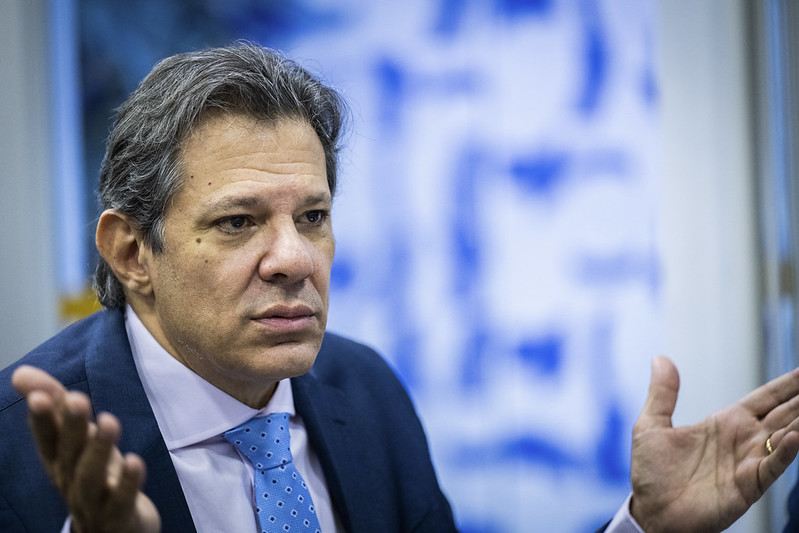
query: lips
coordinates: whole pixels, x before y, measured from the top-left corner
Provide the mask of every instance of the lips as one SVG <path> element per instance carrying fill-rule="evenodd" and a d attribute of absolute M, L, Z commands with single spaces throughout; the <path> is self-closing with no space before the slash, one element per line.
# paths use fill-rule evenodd
<path fill-rule="evenodd" d="M 278 305 L 270 308 L 264 312 L 253 317 L 253 320 L 272 330 L 279 332 L 285 332 L 296 331 L 308 328 L 315 321 L 316 313 L 309 307 L 305 305 Z"/>

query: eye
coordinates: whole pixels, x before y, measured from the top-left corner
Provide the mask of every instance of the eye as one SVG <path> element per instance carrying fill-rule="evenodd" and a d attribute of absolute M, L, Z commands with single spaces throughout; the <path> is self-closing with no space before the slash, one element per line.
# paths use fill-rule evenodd
<path fill-rule="evenodd" d="M 248 216 L 242 215 L 232 215 L 234 216 L 225 217 L 217 221 L 216 224 L 223 232 L 231 233 L 235 233 L 253 224 L 252 223 Z"/>
<path fill-rule="evenodd" d="M 304 215 L 307 221 L 308 222 L 313 225 L 322 225 L 326 221 L 329 216 L 328 212 L 324 210 L 312 210 L 305 213 Z"/>

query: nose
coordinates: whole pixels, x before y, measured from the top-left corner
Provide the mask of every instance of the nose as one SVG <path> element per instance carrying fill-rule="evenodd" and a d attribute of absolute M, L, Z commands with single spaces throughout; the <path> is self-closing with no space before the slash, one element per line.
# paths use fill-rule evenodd
<path fill-rule="evenodd" d="M 266 231 L 266 245 L 264 253 L 259 264 L 259 276 L 265 281 L 290 284 L 299 282 L 311 276 L 314 269 L 314 249 L 312 245 L 304 236 L 300 234 L 292 220 L 284 223 L 274 225 Z"/>

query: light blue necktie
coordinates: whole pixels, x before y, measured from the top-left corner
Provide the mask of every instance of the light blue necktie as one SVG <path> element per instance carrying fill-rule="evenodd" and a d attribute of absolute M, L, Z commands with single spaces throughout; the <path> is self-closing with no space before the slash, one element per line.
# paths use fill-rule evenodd
<path fill-rule="evenodd" d="M 322 533 L 310 493 L 305 482 L 293 463 L 289 445 L 289 413 L 273 413 L 261 418 L 254 418 L 226 432 L 223 436 L 252 462 L 254 469 L 255 502 L 261 533 L 274 533 L 299 532 Z"/>

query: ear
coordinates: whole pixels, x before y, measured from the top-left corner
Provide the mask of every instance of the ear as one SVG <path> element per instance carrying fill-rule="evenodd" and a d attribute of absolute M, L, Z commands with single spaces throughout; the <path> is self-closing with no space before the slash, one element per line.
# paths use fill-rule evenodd
<path fill-rule="evenodd" d="M 130 221 L 128 217 L 114 210 L 107 210 L 102 213 L 98 222 L 96 233 L 96 245 L 100 254 L 108 264 L 127 292 L 145 297 L 152 295 L 152 287 L 146 259 L 150 252 L 149 248 L 145 246 L 140 233 Z"/>

